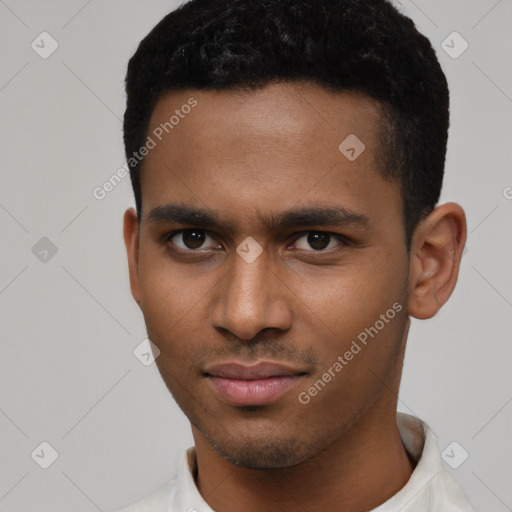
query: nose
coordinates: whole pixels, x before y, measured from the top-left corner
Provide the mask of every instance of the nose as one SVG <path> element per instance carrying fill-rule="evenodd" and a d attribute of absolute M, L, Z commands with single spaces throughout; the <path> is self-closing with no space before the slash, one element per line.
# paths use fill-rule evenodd
<path fill-rule="evenodd" d="M 288 298 L 290 291 L 273 269 L 264 251 L 255 261 L 248 263 L 236 253 L 233 257 L 232 267 L 219 284 L 211 317 L 214 327 L 228 330 L 240 339 L 250 340 L 256 336 L 261 330 L 271 328 L 286 330 L 291 327 L 292 313 Z"/>

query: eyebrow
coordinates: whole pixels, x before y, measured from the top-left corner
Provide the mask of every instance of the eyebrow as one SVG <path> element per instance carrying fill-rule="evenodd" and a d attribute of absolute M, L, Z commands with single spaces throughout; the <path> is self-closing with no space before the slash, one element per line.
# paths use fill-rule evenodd
<path fill-rule="evenodd" d="M 342 207 L 304 207 L 288 210 L 272 215 L 262 220 L 263 226 L 269 231 L 275 231 L 285 228 L 296 228 L 302 226 L 327 226 L 346 227 L 355 225 L 366 226 L 370 223 L 370 219 L 364 215 Z M 151 210 L 147 217 L 149 223 L 177 223 L 217 230 L 221 230 L 235 232 L 235 227 L 231 224 L 222 220 L 216 213 L 179 203 L 169 203 L 164 205 L 158 206 Z"/>

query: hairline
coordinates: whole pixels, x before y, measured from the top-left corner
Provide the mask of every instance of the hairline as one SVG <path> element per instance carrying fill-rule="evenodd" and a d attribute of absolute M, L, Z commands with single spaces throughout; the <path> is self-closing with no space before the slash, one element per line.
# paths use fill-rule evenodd
<path fill-rule="evenodd" d="M 159 103 L 175 94 L 190 92 L 190 93 L 203 91 L 210 92 L 231 92 L 235 94 L 250 95 L 255 93 L 269 85 L 276 84 L 289 84 L 293 86 L 301 86 L 325 91 L 332 94 L 343 96 L 350 95 L 366 101 L 377 109 L 377 119 L 376 134 L 378 142 L 374 155 L 375 172 L 386 181 L 398 183 L 400 196 L 402 203 L 402 217 L 404 229 L 404 235 L 407 252 L 409 252 L 412 235 L 408 229 L 406 219 L 406 204 L 405 191 L 402 168 L 392 171 L 393 162 L 386 144 L 389 139 L 396 140 L 398 127 L 395 118 L 400 116 L 397 107 L 383 100 L 374 97 L 357 87 L 332 87 L 313 79 L 290 79 L 271 78 L 255 83 L 242 82 L 230 84 L 224 84 L 216 87 L 212 86 L 204 87 L 170 87 L 159 92 L 148 107 L 146 126 L 141 136 L 139 144 L 149 136 L 150 124 L 153 115 Z M 144 156 L 135 168 L 137 175 L 140 198 L 140 213 L 137 208 L 137 217 L 139 228 L 142 221 L 142 210 L 143 206 L 142 193 L 142 177 L 146 160 Z M 383 161 L 382 166 L 378 166 L 379 155 Z"/>

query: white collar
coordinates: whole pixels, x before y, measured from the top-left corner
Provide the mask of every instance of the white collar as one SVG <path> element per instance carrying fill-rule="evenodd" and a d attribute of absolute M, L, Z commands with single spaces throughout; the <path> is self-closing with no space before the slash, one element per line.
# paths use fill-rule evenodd
<path fill-rule="evenodd" d="M 397 412 L 397 423 L 404 447 L 416 465 L 409 480 L 401 490 L 371 512 L 430 512 L 434 511 L 451 512 L 475 512 L 464 493 L 442 464 L 435 436 L 426 423 L 413 416 Z M 214 512 L 203 499 L 196 486 L 193 476 L 196 470 L 195 447 L 190 447 L 181 456 L 177 477 L 167 482 L 143 499 L 118 512 Z"/>

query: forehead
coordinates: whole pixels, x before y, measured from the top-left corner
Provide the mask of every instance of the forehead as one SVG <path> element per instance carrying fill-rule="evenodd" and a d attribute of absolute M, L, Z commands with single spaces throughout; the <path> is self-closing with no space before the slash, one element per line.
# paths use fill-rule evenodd
<path fill-rule="evenodd" d="M 172 91 L 159 100 L 153 110 L 149 125 L 149 133 L 155 135 L 158 141 L 177 146 L 189 138 L 198 143 L 204 151 L 215 149 L 217 153 L 223 148 L 231 149 L 238 146 L 238 150 L 247 153 L 278 149 L 292 151 L 299 157 L 316 149 L 326 150 L 325 143 L 336 142 L 343 135 L 352 134 L 372 145 L 379 141 L 379 128 L 381 124 L 380 104 L 361 93 L 351 92 L 330 92 L 318 86 L 307 83 L 290 83 L 280 82 L 252 90 L 206 90 Z M 373 155 L 371 151 L 366 154 L 366 161 Z M 194 102 L 194 108 L 189 107 Z"/>
<path fill-rule="evenodd" d="M 377 172 L 381 164 L 379 156 L 381 116 L 378 104 L 365 96 L 350 92 L 331 92 L 311 84 L 279 83 L 248 91 L 229 91 L 194 90 L 169 93 L 158 102 L 152 114 L 147 133 L 154 145 L 145 158 L 142 177 L 143 215 L 147 214 L 154 208 L 170 202 L 205 206 L 221 213 L 235 212 L 241 222 L 249 217 L 249 212 L 278 214 L 294 205 L 307 206 L 330 205 L 360 212 L 368 217 L 378 214 L 378 209 L 393 207 L 400 214 L 400 198 L 398 185 L 384 180 Z"/>

